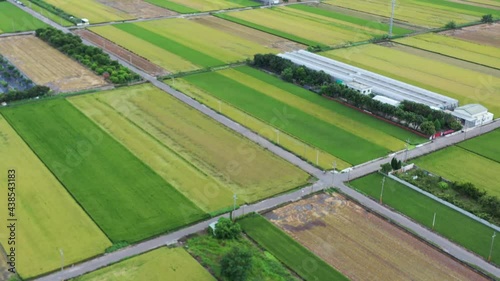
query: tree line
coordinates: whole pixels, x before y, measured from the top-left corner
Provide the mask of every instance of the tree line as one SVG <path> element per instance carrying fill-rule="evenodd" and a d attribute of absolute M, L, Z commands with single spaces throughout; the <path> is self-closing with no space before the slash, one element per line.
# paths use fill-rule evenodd
<path fill-rule="evenodd" d="M 36 29 L 36 36 L 48 43 L 63 53 L 69 56 L 89 68 L 96 73 L 103 76 L 114 84 L 122 84 L 134 81 L 141 80 L 140 76 L 125 67 L 120 65 L 117 61 L 111 59 L 108 54 L 104 53 L 102 49 L 83 44 L 81 38 L 72 34 L 66 34 L 59 30 L 49 27 L 49 28 Z"/>
<path fill-rule="evenodd" d="M 0 102 L 8 102 L 25 99 L 44 96 L 48 94 L 50 90 L 50 88 L 43 86 L 41 86 L 37 85 L 29 89 L 22 91 L 14 90 L 7 93 L 3 94 L 0 95 Z"/>
<path fill-rule="evenodd" d="M 258 54 L 254 56 L 253 66 L 278 74 L 283 80 L 300 85 L 319 94 L 337 99 L 360 109 L 368 111 L 375 115 L 399 124 L 427 135 L 432 135 L 441 130 L 460 130 L 463 126 L 451 114 L 430 108 L 429 106 L 409 101 L 404 101 L 397 107 L 374 100 L 372 95 L 365 95 L 347 87 L 346 85 L 335 82 L 329 75 L 322 71 L 316 71 L 303 66 L 296 65 L 291 61 L 272 54 Z"/>

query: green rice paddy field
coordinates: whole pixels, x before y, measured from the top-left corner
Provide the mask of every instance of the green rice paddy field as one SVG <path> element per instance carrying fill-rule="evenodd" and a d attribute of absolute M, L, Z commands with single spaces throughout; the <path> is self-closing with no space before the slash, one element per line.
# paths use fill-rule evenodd
<path fill-rule="evenodd" d="M 259 6 L 261 4 L 259 2 L 250 0 L 145 0 L 148 2 L 161 7 L 181 13 L 194 13 L 204 11 L 208 11 L 225 9 L 245 7 L 255 6 Z"/>
<path fill-rule="evenodd" d="M 483 7 L 471 1 L 467 3 L 449 0 L 401 0 L 397 2 L 395 10 L 395 19 L 416 25 L 426 27 L 444 27 L 448 22 L 453 21 L 460 24 L 479 21 L 482 15 L 489 14 L 493 14 L 495 18 L 500 16 L 500 10 L 492 8 Z M 326 3 L 333 5 L 382 16 L 389 18 L 391 14 L 391 2 L 383 0 L 357 1 L 343 0 L 325 0 Z"/>
<path fill-rule="evenodd" d="M 449 239 L 456 242 L 486 259 L 489 254 L 491 242 L 491 237 L 494 231 L 490 228 L 463 215 L 446 206 L 393 180 L 386 178 L 384 189 L 383 202 L 390 207 L 431 229 L 434 213 L 436 213 L 435 231 L 440 234 Z M 375 173 L 356 180 L 351 182 L 351 186 L 372 198 L 378 200 L 380 195 L 382 178 L 381 174 Z M 500 264 L 500 243 L 495 243 L 492 258 L 493 263 Z"/>
<path fill-rule="evenodd" d="M 122 241 L 134 242 L 187 224 L 205 217 L 205 213 L 137 158 L 63 98 L 3 109 L 1 112 L 18 133 L 98 225 L 113 242 Z"/>
<path fill-rule="evenodd" d="M 500 139 L 500 129 L 491 132 L 472 139 L 458 144 L 458 146 L 465 149 L 497 162 L 500 163 L 500 145 L 499 147 Z"/>
<path fill-rule="evenodd" d="M 338 162 L 338 168 L 343 168 L 385 155 L 390 152 L 404 148 L 404 140 L 409 138 L 412 143 L 418 143 L 425 140 L 400 128 L 391 125 L 333 101 L 328 100 L 313 93 L 253 68 L 245 66 L 214 72 L 186 76 L 181 79 L 169 80 L 170 84 L 199 100 L 218 110 L 219 100 L 225 103 L 221 107 L 222 113 L 238 121 L 256 131 L 270 140 L 277 142 L 277 134 L 274 130 L 280 130 L 280 144 L 314 163 L 316 157 L 315 153 L 304 154 L 303 145 L 293 146 L 293 140 L 286 144 L 288 134 L 306 144 L 317 148 L 335 157 Z M 248 114 L 262 122 L 252 122 L 248 119 Z M 331 168 L 332 161 L 328 161 L 325 168 Z M 309 148 L 310 153 L 315 151 Z"/>
<path fill-rule="evenodd" d="M 244 38 L 230 34 L 188 19 L 167 19 L 135 23 L 130 23 L 95 27 L 89 28 L 94 32 L 140 55 L 171 72 L 188 71 L 200 68 L 217 66 L 240 61 L 250 58 L 257 53 L 278 53 L 279 49 L 269 48 Z"/>
<path fill-rule="evenodd" d="M 414 53 L 410 50 L 403 50 L 396 47 L 389 47 L 371 44 L 345 49 L 335 50 L 322 53 L 322 55 L 347 63 L 417 86 L 451 97 L 458 99 L 460 104 L 479 103 L 487 107 L 489 111 L 500 116 L 500 78 L 495 76 L 438 60 L 433 57 Z"/>
<path fill-rule="evenodd" d="M 0 153 L 4 161 L 0 161 L 0 168 L 7 175 L 8 169 L 14 169 L 16 173 L 16 206 L 15 217 L 19 220 L 16 231 L 16 269 L 21 277 L 28 278 L 59 268 L 61 264 L 59 249 L 63 250 L 66 257 L 63 264 L 68 265 L 102 253 L 111 243 L 54 176 L 37 157 L 1 115 L 0 117 Z M 5 187 L 5 192 L 0 193 L 0 206 L 4 212 L 0 212 L 0 219 L 7 222 L 7 176 L 0 177 L 0 184 Z M 5 251 L 12 246 L 8 244 L 6 232 L 2 231 L 0 242 Z"/>
<path fill-rule="evenodd" d="M 160 281 L 165 280 L 188 281 L 194 280 L 205 281 L 215 281 L 216 279 L 207 271 L 192 257 L 182 248 L 167 248 L 164 247 L 133 257 L 112 265 L 73 279 L 73 281 L 133 281 L 137 280 Z"/>
<path fill-rule="evenodd" d="M 228 20 L 263 31 L 306 45 L 315 46 L 328 46 L 345 44 L 349 42 L 366 41 L 376 36 L 380 36 L 387 33 L 389 27 L 385 24 L 366 20 L 328 10 L 310 6 L 300 5 L 291 5 L 293 6 L 265 9 L 258 9 L 218 14 L 215 16 Z M 397 27 L 393 31 L 398 34 L 404 34 L 409 33 L 412 31 Z"/>
<path fill-rule="evenodd" d="M 14 32 L 35 30 L 41 28 L 47 27 L 47 25 L 9 2 L 5 1 L 6 2 L 0 2 L 0 33 L 7 33 Z"/>

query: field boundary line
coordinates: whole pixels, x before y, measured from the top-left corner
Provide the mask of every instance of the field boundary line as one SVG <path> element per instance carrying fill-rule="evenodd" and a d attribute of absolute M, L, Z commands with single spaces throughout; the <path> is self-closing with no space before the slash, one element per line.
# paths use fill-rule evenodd
<path fill-rule="evenodd" d="M 478 217 L 473 214 L 458 207 L 453 204 L 450 203 L 439 198 L 434 195 L 427 192 L 419 188 L 414 185 L 403 180 L 395 176 L 394 176 L 392 172 L 391 172 L 387 174 L 389 178 L 390 178 L 412 189 L 417 192 L 422 194 L 458 212 L 484 225 L 489 227 L 498 232 L 500 232 L 500 227 L 493 224 L 485 220 Z"/>

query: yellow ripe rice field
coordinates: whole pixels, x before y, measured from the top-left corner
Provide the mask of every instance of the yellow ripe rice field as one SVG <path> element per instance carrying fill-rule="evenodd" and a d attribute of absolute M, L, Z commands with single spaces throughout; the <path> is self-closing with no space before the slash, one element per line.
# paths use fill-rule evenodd
<path fill-rule="evenodd" d="M 104 94 L 99 96 L 100 101 L 106 103 L 137 126 L 159 141 L 195 167 L 229 187 L 245 202 L 251 202 L 283 192 L 305 184 L 310 176 L 306 173 L 250 141 L 179 101 L 173 97 L 148 84 L 135 87 L 121 93 L 108 95 Z"/>
<path fill-rule="evenodd" d="M 389 47 L 371 44 L 346 49 L 336 50 L 321 53 L 325 56 L 366 69 L 417 86 L 458 99 L 461 105 L 472 103 L 479 103 L 487 107 L 489 111 L 498 116 L 500 115 L 500 78 L 461 67 L 421 56 Z"/>
<path fill-rule="evenodd" d="M 104 95 L 110 98 L 115 98 L 120 104 L 119 97 L 128 93 L 126 92 L 142 91 L 147 88 L 140 86 L 129 88 L 121 88 L 111 91 L 98 93 L 91 95 L 83 95 L 69 98 L 68 100 L 87 116 L 113 137 L 125 146 L 137 157 L 161 176 L 166 181 L 195 203 L 199 207 L 208 213 L 217 211 L 227 207 L 231 204 L 233 193 L 228 187 L 213 177 L 196 168 L 175 152 L 150 135 L 125 117 L 116 111 L 109 105 L 102 101 Z"/>
<path fill-rule="evenodd" d="M 79 18 L 88 18 L 91 24 L 96 23 L 133 19 L 134 17 L 119 10 L 105 5 L 96 0 L 81 0 L 77 1 L 63 0 L 43 0 L 46 2 L 62 10 Z"/>
<path fill-rule="evenodd" d="M 10 169 L 16 169 L 16 203 L 15 216 L 18 220 L 16 231 L 16 268 L 22 278 L 30 278 L 61 267 L 61 259 L 59 249 L 63 250 L 65 257 L 64 264 L 69 265 L 102 253 L 111 243 L 107 238 L 59 182 L 10 126 L 4 118 L 0 116 L 0 153 L 5 161 L 0 161 L 0 169 L 6 173 Z M 0 177 L 0 184 L 5 187 L 5 192 L 0 193 L 0 205 L 4 211 L 0 213 L 0 217 L 4 223 L 7 219 L 7 176 Z M 6 227 L 0 238 L 1 245 L 9 253 L 8 249 L 14 245 L 8 245 Z"/>
<path fill-rule="evenodd" d="M 418 48 L 430 51 L 464 60 L 480 64 L 491 67 L 500 69 L 500 48 L 496 48 L 491 46 L 478 44 L 448 36 L 435 34 L 436 33 L 430 33 L 396 40 L 396 42 Z"/>

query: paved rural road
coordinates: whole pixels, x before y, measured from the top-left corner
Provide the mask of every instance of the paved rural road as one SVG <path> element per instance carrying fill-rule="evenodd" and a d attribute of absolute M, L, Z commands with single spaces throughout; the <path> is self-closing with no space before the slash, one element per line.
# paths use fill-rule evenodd
<path fill-rule="evenodd" d="M 312 192 L 334 185 L 346 194 L 367 208 L 374 211 L 417 234 L 426 240 L 440 247 L 458 259 L 474 265 L 500 278 L 500 269 L 488 263 L 484 260 L 407 218 L 379 204 L 347 186 L 343 183 L 349 179 L 360 177 L 378 170 L 381 164 L 389 162 L 392 156 L 387 157 L 356 166 L 349 173 L 326 173 L 304 161 L 293 154 L 279 147 L 248 129 L 166 85 L 155 78 L 114 55 L 110 54 L 112 58 L 117 60 L 123 65 L 128 67 L 159 88 L 226 126 L 264 147 L 319 179 L 317 183 L 294 192 L 267 199 L 251 205 L 243 206 L 235 212 L 235 215 L 256 211 L 267 210 L 288 202 L 295 201 Z M 143 253 L 162 246 L 174 243 L 181 238 L 207 228 L 210 223 L 217 220 L 219 216 L 182 229 L 129 247 L 82 263 L 52 274 L 36 279 L 40 281 L 66 280 L 95 270 L 135 255 Z M 416 148 L 408 152 L 408 157 L 411 158 L 426 154 L 464 140 L 465 134 L 461 133 L 456 135 L 439 139 L 425 145 Z M 20 8 L 52 26 L 65 32 L 71 32 L 66 28 L 60 26 L 25 7 Z M 482 134 L 500 127 L 500 120 L 481 127 Z M 467 132 L 467 139 L 479 134 L 479 129 Z M 405 152 L 401 151 L 395 155 L 400 159 L 405 156 Z M 89 42 L 84 40 L 86 44 L 93 45 Z M 228 213 L 221 216 L 228 216 Z"/>

